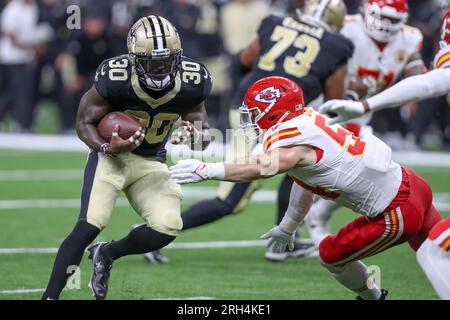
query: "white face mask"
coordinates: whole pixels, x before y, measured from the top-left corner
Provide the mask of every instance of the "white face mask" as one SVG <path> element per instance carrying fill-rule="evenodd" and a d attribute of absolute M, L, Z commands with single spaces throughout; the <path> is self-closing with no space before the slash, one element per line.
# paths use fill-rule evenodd
<path fill-rule="evenodd" d="M 145 77 L 146 82 L 146 86 L 151 89 L 157 91 L 165 89 L 170 83 L 171 82 L 171 78 L 170 75 L 166 75 L 165 77 L 161 79 L 157 79 L 146 76 Z"/>
<path fill-rule="evenodd" d="M 367 33 L 375 40 L 382 43 L 387 43 L 392 40 L 399 31 L 402 25 L 406 19 L 407 15 L 398 14 L 396 17 L 394 14 L 387 15 L 382 13 L 382 9 L 376 6 L 366 5 L 365 10 L 364 19 Z"/>

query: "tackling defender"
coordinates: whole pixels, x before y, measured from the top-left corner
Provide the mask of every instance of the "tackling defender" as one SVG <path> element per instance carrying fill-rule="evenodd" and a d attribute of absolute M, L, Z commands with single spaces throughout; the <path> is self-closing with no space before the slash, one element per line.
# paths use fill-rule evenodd
<path fill-rule="evenodd" d="M 233 97 L 231 105 L 235 108 L 240 105 L 249 86 L 257 80 L 270 75 L 277 75 L 286 77 L 299 83 L 302 87 L 306 88 L 305 103 L 309 104 L 323 94 L 326 100 L 344 96 L 345 91 L 344 82 L 347 70 L 347 62 L 353 52 L 353 45 L 350 40 L 337 33 L 342 26 L 346 11 L 346 7 L 342 0 L 308 0 L 305 5 L 304 13 L 296 19 L 289 16 L 269 16 L 262 21 L 258 31 L 258 38 L 236 56 L 235 64 L 241 71 L 243 77 Z M 224 182 L 220 184 L 217 197 L 197 203 L 182 213 L 183 225 L 183 230 L 194 228 L 217 220 L 231 214 L 243 211 L 249 202 L 253 193 L 261 187 L 261 181 L 255 181 L 244 183 Z M 278 224 L 288 205 L 290 188 L 293 180 L 286 176 L 280 186 L 278 194 Z M 311 243 L 306 244 L 296 241 L 294 251 L 280 254 L 274 253 L 269 250 L 265 253 L 266 258 L 273 260 L 282 260 L 291 255 L 294 256 L 314 248 Z M 244 155 L 247 146 L 243 146 L 242 137 L 236 136 L 227 152 L 227 159 L 239 158 Z M 237 129 L 239 125 L 239 115 L 237 110 L 231 110 L 230 115 L 231 129 Z"/>
<path fill-rule="evenodd" d="M 411 101 L 417 101 L 440 96 L 450 93 L 450 12 L 447 12 L 442 22 L 441 33 L 440 50 L 436 55 L 434 61 L 434 69 L 426 74 L 409 78 L 400 82 L 388 89 L 366 100 L 359 102 L 340 100 L 331 101 L 325 104 L 320 108 L 321 112 L 332 112 L 337 114 L 338 116 L 330 120 L 330 124 L 348 120 L 362 115 L 371 112 L 387 108 L 397 107 Z M 439 296 L 444 299 L 450 299 L 450 283 L 447 275 L 450 267 L 450 216 L 442 222 L 435 226 L 430 233 L 429 237 L 418 251 L 417 256 L 419 262 Z"/>
<path fill-rule="evenodd" d="M 352 40 L 355 45 L 355 51 L 348 63 L 347 88 L 346 95 L 348 99 L 356 100 L 369 97 L 388 88 L 398 80 L 423 73 L 425 69 L 420 53 L 423 37 L 419 30 L 405 24 L 408 16 L 408 9 L 406 0 L 394 0 L 389 2 L 382 0 L 367 0 L 361 9 L 362 13 L 347 16 L 342 29 L 340 33 Z M 314 203 L 305 221 L 312 239 L 317 247 L 322 239 L 330 233 L 329 222 L 333 212 L 340 207 L 336 202 L 319 198 Z M 365 133 L 372 132 L 371 127 L 367 125 L 371 119 L 371 115 L 367 115 L 343 124 L 344 127 L 358 136 L 364 137 Z"/>
<path fill-rule="evenodd" d="M 153 15 L 138 20 L 130 29 L 127 40 L 128 54 L 105 60 L 98 68 L 93 87 L 81 98 L 77 120 L 77 134 L 91 149 L 85 171 L 79 218 L 75 227 L 59 248 L 49 283 L 42 299 L 58 299 L 73 266 L 78 266 L 86 248 L 108 224 L 119 192 L 124 191 L 131 205 L 146 223 L 133 229 L 127 236 L 118 241 L 98 243 L 89 249 L 94 267 L 89 285 L 97 299 L 106 299 L 110 271 L 114 260 L 130 254 L 140 254 L 162 248 L 174 240 L 182 225 L 180 214 L 181 188 L 171 179 L 165 162 L 166 154 L 165 145 L 170 129 L 175 121 L 181 117 L 184 122 L 179 129 L 180 137 L 172 143 L 182 143 L 209 140 L 198 136 L 205 133 L 194 129 L 190 123 L 201 121 L 205 131 L 208 127 L 204 101 L 211 89 L 211 77 L 203 65 L 182 55 L 181 43 L 177 31 L 171 23 L 162 17 Z M 144 129 L 128 140 L 120 139 L 117 125 L 110 142 L 105 141 L 99 136 L 96 126 L 102 117 L 112 111 L 124 111 L 138 118 Z"/>
<path fill-rule="evenodd" d="M 302 89 L 292 81 L 278 77 L 268 77 L 255 82 L 248 90 L 241 109 L 242 128 L 254 130 L 260 135 L 264 134 L 264 154 L 251 156 L 238 163 L 204 163 L 197 160 L 183 160 L 170 168 L 171 175 L 178 183 L 190 183 L 210 179 L 234 181 L 249 181 L 287 172 L 295 182 L 291 190 L 289 206 L 280 224 L 261 237 L 269 239 L 269 246 L 276 252 L 283 252 L 287 245 L 292 251 L 295 232 L 310 209 L 314 194 L 333 200 L 362 216 L 340 229 L 337 234 L 330 235 L 320 242 L 319 251 L 322 263 L 340 283 L 358 294 L 360 299 L 387 299 L 387 292 L 370 283 L 368 269 L 360 260 L 407 241 L 414 250 L 418 249 L 432 228 L 441 218 L 432 203 L 432 192 L 427 182 L 411 170 L 392 161 L 390 147 L 370 133 L 363 138 L 357 137 L 339 125 L 330 126 L 327 117 L 310 109 L 305 108 Z"/>

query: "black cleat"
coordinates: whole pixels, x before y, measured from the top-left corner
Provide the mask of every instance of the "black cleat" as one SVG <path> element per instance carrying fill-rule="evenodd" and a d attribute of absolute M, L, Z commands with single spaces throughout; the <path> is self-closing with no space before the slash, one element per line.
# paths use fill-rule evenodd
<path fill-rule="evenodd" d="M 388 300 L 388 291 L 384 289 L 381 289 L 381 295 L 379 299 L 377 300 Z M 366 300 L 364 299 L 360 296 L 358 295 L 356 298 L 356 300 Z"/>
<path fill-rule="evenodd" d="M 92 246 L 88 249 L 90 253 L 89 258 L 93 263 L 93 272 L 90 280 L 88 285 L 91 289 L 94 295 L 97 300 L 104 300 L 106 297 L 108 289 L 108 282 L 113 261 L 108 259 L 105 259 L 102 255 L 101 250 L 108 242 L 99 242 Z"/>
<path fill-rule="evenodd" d="M 166 264 L 170 262 L 170 259 L 162 254 L 161 254 L 160 250 L 156 250 L 156 251 L 149 252 L 145 254 L 144 255 L 145 260 L 153 264 Z"/>

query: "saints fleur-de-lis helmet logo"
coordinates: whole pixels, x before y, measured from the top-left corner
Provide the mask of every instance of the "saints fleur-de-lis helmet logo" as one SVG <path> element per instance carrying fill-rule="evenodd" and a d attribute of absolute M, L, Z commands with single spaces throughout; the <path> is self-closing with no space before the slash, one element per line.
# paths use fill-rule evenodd
<path fill-rule="evenodd" d="M 130 29 L 128 37 L 128 46 L 131 48 L 132 52 L 135 52 L 136 48 L 135 49 L 136 45 L 137 38 L 136 35 L 136 30 L 137 29 L 134 28 Z"/>

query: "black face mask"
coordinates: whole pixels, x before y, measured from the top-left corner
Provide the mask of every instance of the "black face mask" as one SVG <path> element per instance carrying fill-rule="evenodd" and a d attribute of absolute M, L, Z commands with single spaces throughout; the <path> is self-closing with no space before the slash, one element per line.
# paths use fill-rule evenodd
<path fill-rule="evenodd" d="M 137 64 L 142 68 L 146 75 L 151 76 L 159 77 L 163 77 L 170 74 L 174 71 L 176 61 L 172 58 L 160 59 L 140 58 L 140 57 L 136 59 Z"/>
<path fill-rule="evenodd" d="M 135 60 L 136 64 L 136 72 L 141 82 L 147 87 L 154 90 L 162 90 L 169 86 L 174 80 L 178 69 L 178 65 L 180 57 L 180 54 L 172 54 L 166 58 L 161 58 L 157 59 L 146 56 L 136 56 Z"/>

